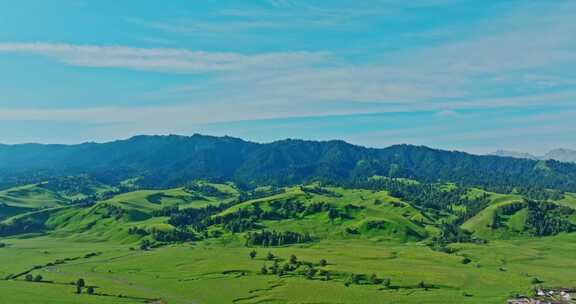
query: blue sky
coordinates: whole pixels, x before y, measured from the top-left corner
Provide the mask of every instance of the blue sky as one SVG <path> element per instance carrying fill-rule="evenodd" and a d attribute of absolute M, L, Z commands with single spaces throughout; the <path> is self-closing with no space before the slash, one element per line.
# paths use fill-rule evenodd
<path fill-rule="evenodd" d="M 263 142 L 286 138 L 323 139 L 343 139 L 356 144 L 378 147 L 406 143 L 481 153 L 504 149 L 541 153 L 557 147 L 576 148 L 576 21 L 575 1 L 379 0 L 259 0 L 173 0 L 169 1 L 109 0 L 0 0 L 0 143 L 36 142 L 69 143 L 112 140 L 139 134 L 194 134 L 230 135 Z"/>

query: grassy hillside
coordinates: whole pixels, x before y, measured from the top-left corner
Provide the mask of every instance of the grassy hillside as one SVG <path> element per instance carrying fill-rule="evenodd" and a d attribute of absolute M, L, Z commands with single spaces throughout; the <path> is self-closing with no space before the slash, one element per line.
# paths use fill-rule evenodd
<path fill-rule="evenodd" d="M 253 209 L 257 203 L 262 210 L 271 211 L 273 205 L 288 202 L 295 204 L 301 204 L 303 209 L 315 204 L 325 204 L 335 209 L 344 211 L 348 210 L 347 216 L 331 220 L 326 212 L 310 214 L 301 214 L 282 220 L 263 220 L 260 224 L 268 229 L 282 231 L 292 231 L 300 233 L 308 232 L 321 239 L 364 238 L 388 238 L 396 240 L 421 240 L 428 236 L 425 223 L 427 217 L 407 203 L 402 203 L 399 199 L 392 197 L 385 191 L 375 192 L 367 190 L 354 190 L 331 187 L 319 187 L 315 184 L 310 186 L 289 188 L 283 193 L 264 198 L 247 201 L 232 207 L 215 216 L 220 217 L 237 213 L 242 210 Z"/>
<path fill-rule="evenodd" d="M 363 303 L 386 302 L 409 303 L 502 303 L 510 294 L 530 292 L 534 277 L 556 287 L 573 285 L 573 270 L 576 265 L 570 254 L 576 250 L 574 236 L 565 235 L 541 240 L 523 240 L 511 242 L 496 242 L 486 245 L 459 245 L 457 254 L 447 255 L 416 244 L 382 243 L 364 240 L 326 241 L 311 245 L 256 249 L 257 257 L 251 260 L 248 255 L 251 249 L 234 240 L 220 240 L 164 247 L 150 251 L 131 251 L 125 246 L 96 242 L 82 243 L 46 238 L 16 240 L 5 240 L 9 246 L 0 250 L 0 259 L 16 261 L 0 266 L 0 275 L 20 272 L 38 265 L 45 265 L 58 259 L 81 258 L 32 271 L 33 276 L 39 274 L 52 283 L 25 282 L 23 278 L 0 282 L 0 300 L 21 303 L 38 303 L 39 298 L 48 303 L 144 303 L 160 297 L 168 303 Z M 262 275 L 259 271 L 262 265 L 273 265 L 264 257 L 270 251 L 279 258 L 281 266 L 293 254 L 300 260 L 316 263 L 325 258 L 329 264 L 321 268 L 334 274 L 327 282 L 319 274 L 310 279 L 297 275 Z M 372 273 L 391 280 L 391 289 L 368 283 L 346 287 L 344 283 L 350 274 L 365 274 L 369 277 Z M 85 279 L 88 285 L 97 286 L 96 291 L 114 297 L 76 295 L 74 286 L 65 285 L 80 278 Z M 101 252 L 97 257 L 84 258 L 90 252 Z M 430 288 L 418 288 L 419 282 L 425 282 Z M 462 264 L 463 257 L 469 257 L 473 262 Z M 118 298 L 119 294 L 130 298 Z"/>
<path fill-rule="evenodd" d="M 14 187 L 0 191 L 0 220 L 16 215 L 48 208 L 52 208 L 69 205 L 80 199 L 85 199 L 91 196 L 98 196 L 111 191 L 115 190 L 115 188 L 92 180 L 85 175 L 54 178 L 44 182 Z"/>
<path fill-rule="evenodd" d="M 173 229 L 170 225 L 166 224 L 166 217 L 160 216 L 155 216 L 155 212 L 167 207 L 182 208 L 198 208 L 210 205 L 215 205 L 235 199 L 239 193 L 232 186 L 225 184 L 215 184 L 201 183 L 206 187 L 195 190 L 184 188 L 177 188 L 162 190 L 139 190 L 116 195 L 109 199 L 99 201 L 90 206 L 78 205 L 66 207 L 45 208 L 40 211 L 31 211 L 7 218 L 0 224 L 22 226 L 28 228 L 22 232 L 50 232 L 57 236 L 73 236 L 77 239 L 86 239 L 97 238 L 101 240 L 113 240 L 125 242 L 131 242 L 138 241 L 138 237 L 128 235 L 129 227 L 137 227 L 145 229 Z M 212 192 L 208 193 L 201 191 L 212 188 Z"/>
<path fill-rule="evenodd" d="M 231 183 L 196 182 L 180 188 L 138 190 L 122 193 L 87 204 L 61 205 L 16 215 L 3 220 L 0 225 L 34 228 L 6 235 L 0 240 L 0 262 L 0 267 L 0 302 L 17 303 L 80 303 L 429 303 L 501 303 L 514 294 L 529 294 L 536 284 L 572 287 L 576 263 L 570 254 L 576 250 L 576 233 L 554 232 L 554 236 L 538 237 L 527 230 L 534 210 L 519 194 L 501 194 L 454 184 L 424 184 L 407 180 L 394 181 L 381 178 L 379 182 L 390 182 L 391 190 L 350 188 L 322 185 L 318 183 L 282 188 L 272 186 L 243 191 Z M 552 205 L 569 209 L 548 209 L 551 213 L 574 211 L 574 194 L 569 194 Z M 94 295 L 77 294 L 73 283 L 81 277 L 94 289 Z M 275 244 L 260 242 L 262 236 L 273 237 Z M 481 204 L 481 209 L 474 211 L 476 203 Z M 39 274 L 42 278 L 37 282 L 33 281 Z"/>
<path fill-rule="evenodd" d="M 523 198 L 518 195 L 516 195 L 489 193 L 491 202 L 489 206 L 467 221 L 461 227 L 474 233 L 483 238 L 494 239 L 506 236 L 507 230 L 502 230 L 497 232 L 493 230 L 494 222 L 494 217 L 496 212 L 503 207 L 515 203 L 522 202 Z M 479 193 L 488 193 L 478 189 L 476 195 Z"/>
<path fill-rule="evenodd" d="M 1 202 L 8 206 L 32 209 L 36 209 L 61 206 L 67 202 L 67 199 L 57 193 L 42 187 L 38 184 L 31 184 L 33 185 L 28 185 L 16 187 L 0 191 L 0 202 Z"/>

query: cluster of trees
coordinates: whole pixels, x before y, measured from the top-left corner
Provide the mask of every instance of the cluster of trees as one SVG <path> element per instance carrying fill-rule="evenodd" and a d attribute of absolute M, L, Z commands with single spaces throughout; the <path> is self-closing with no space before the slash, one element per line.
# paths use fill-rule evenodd
<path fill-rule="evenodd" d="M 81 278 L 76 281 L 77 282 L 71 283 L 76 286 L 76 292 L 77 294 L 81 294 L 82 293 L 84 288 L 86 288 L 86 293 L 90 295 L 93 295 L 94 293 L 94 287 L 92 286 L 86 286 L 86 283 L 84 279 Z"/>
<path fill-rule="evenodd" d="M 498 193 L 509 194 L 516 194 L 521 195 L 526 198 L 532 200 L 559 200 L 564 198 L 565 192 L 561 190 L 557 189 L 551 189 L 543 187 L 531 185 L 524 185 L 502 184 L 495 185 L 488 185 L 483 187 L 485 190 Z"/>
<path fill-rule="evenodd" d="M 197 232 L 203 232 L 210 226 L 214 224 L 213 216 L 239 203 L 237 200 L 229 203 L 222 203 L 218 205 L 210 205 L 200 208 L 188 208 L 180 210 L 178 209 L 165 209 L 168 213 L 170 217 L 167 223 L 179 228 L 190 228 Z"/>
<path fill-rule="evenodd" d="M 547 202 L 541 202 L 529 200 L 526 202 L 528 209 L 528 215 L 526 221 L 526 226 L 529 231 L 536 236 L 546 236 L 555 235 L 564 232 L 576 232 L 576 226 L 568 218 L 576 212 L 574 209 L 568 207 L 562 206 Z"/>
<path fill-rule="evenodd" d="M 111 204 L 105 203 L 107 204 L 102 204 L 98 206 L 98 211 L 101 215 L 102 218 L 113 218 L 117 220 L 121 219 L 125 214 L 125 210 L 122 207 Z"/>
<path fill-rule="evenodd" d="M 358 285 L 364 284 L 375 285 L 382 285 L 385 289 L 391 288 L 391 278 L 382 278 L 378 277 L 376 273 L 373 273 L 369 276 L 362 274 L 357 274 L 351 273 L 348 277 L 344 283 L 347 287 L 353 284 Z"/>
<path fill-rule="evenodd" d="M 27 274 L 25 277 L 25 281 L 30 282 L 41 282 L 43 281 L 43 277 L 42 276 L 38 274 L 39 275 L 34 276 L 31 274 Z"/>
<path fill-rule="evenodd" d="M 229 194 L 225 192 L 220 191 L 219 189 L 211 185 L 204 183 L 198 182 L 194 182 L 185 186 L 184 190 L 188 192 L 195 193 L 199 193 L 206 196 L 213 197 L 223 198 L 229 196 Z"/>
<path fill-rule="evenodd" d="M 177 242 L 183 242 L 199 240 L 200 238 L 193 232 L 187 230 L 179 229 L 174 229 L 163 231 L 165 230 L 152 229 L 151 235 L 153 239 L 159 242 L 164 242 L 168 243 Z"/>
<path fill-rule="evenodd" d="M 27 233 L 39 232 L 45 229 L 44 221 L 40 218 L 34 217 L 21 217 L 15 218 L 8 222 L 0 223 L 0 236 L 6 236 Z"/>
<path fill-rule="evenodd" d="M 245 237 L 246 239 L 246 246 L 279 246 L 291 244 L 313 242 L 313 237 L 308 233 L 303 234 L 289 231 L 280 232 L 263 230 L 264 231 L 252 232 L 248 232 Z"/>
<path fill-rule="evenodd" d="M 260 274 L 265 275 L 276 275 L 281 277 L 287 275 L 295 275 L 302 276 L 309 280 L 318 279 L 329 281 L 335 276 L 344 277 L 345 281 L 344 282 L 345 286 L 349 286 L 352 284 L 361 285 L 359 284 L 381 285 L 385 288 L 391 288 L 391 278 L 383 278 L 374 273 L 369 276 L 362 274 L 356 274 L 352 273 L 347 275 L 342 273 L 329 271 L 323 268 L 328 265 L 328 261 L 326 259 L 322 259 L 316 263 L 299 260 L 295 255 L 291 255 L 289 259 L 281 265 L 280 263 L 281 259 L 277 257 L 269 251 L 266 256 L 266 260 L 271 261 L 273 265 L 263 265 L 260 270 Z M 250 258 L 253 259 L 259 254 L 253 249 L 249 254 Z M 422 288 L 429 287 L 421 282 Z"/>
<path fill-rule="evenodd" d="M 159 209 L 153 210 L 152 212 L 152 216 L 157 217 L 167 217 L 172 215 L 178 213 L 179 209 L 179 207 L 177 206 L 166 206 Z"/>
<path fill-rule="evenodd" d="M 549 236 L 558 234 L 562 232 L 572 232 L 576 231 L 576 225 L 570 221 L 569 217 L 576 212 L 574 209 L 565 206 L 561 206 L 547 201 L 539 201 L 526 199 L 527 200 L 506 205 L 501 207 L 495 212 L 491 228 L 496 229 L 506 226 L 505 221 L 506 217 L 510 216 L 523 209 L 527 209 L 528 213 L 524 226 L 524 232 L 536 236 Z"/>
<path fill-rule="evenodd" d="M 488 242 L 475 236 L 471 233 L 467 231 L 460 228 L 460 226 L 454 223 L 444 223 L 439 226 L 440 230 L 439 235 L 433 237 L 428 244 L 432 249 L 439 251 L 450 253 L 451 251 L 447 246 L 448 244 L 455 243 L 477 243 L 482 244 Z"/>
<path fill-rule="evenodd" d="M 260 270 L 261 275 L 277 275 L 281 277 L 287 275 L 298 275 L 303 276 L 310 280 L 314 279 L 319 274 L 322 279 L 327 281 L 332 279 L 332 273 L 323 269 L 318 269 L 315 267 L 324 267 L 328 265 L 328 262 L 324 259 L 322 259 L 317 263 L 308 262 L 299 260 L 295 255 L 291 255 L 288 261 L 281 266 L 280 265 L 280 259 L 270 252 L 267 253 L 266 260 L 274 262 L 271 266 L 263 265 Z M 250 252 L 250 256 L 253 260 L 258 253 L 254 250 Z"/>
<path fill-rule="evenodd" d="M 153 240 L 160 242 L 170 243 L 171 242 L 179 242 L 194 241 L 200 239 L 194 232 L 179 228 L 168 230 L 162 230 L 154 228 L 148 229 L 137 227 L 130 227 L 127 232 L 132 235 L 145 236 L 151 236 Z"/>
<path fill-rule="evenodd" d="M 320 195 L 332 197 L 341 197 L 342 195 L 338 193 L 334 192 L 322 187 L 318 186 L 300 186 L 300 190 L 306 193 L 310 193 Z"/>
<path fill-rule="evenodd" d="M 438 211 L 444 211 L 449 212 L 457 216 L 456 224 L 460 224 L 472 217 L 485 208 L 490 202 L 489 195 L 485 193 L 474 197 L 469 196 L 470 189 L 462 186 L 456 186 L 449 188 L 443 187 L 438 184 L 419 183 L 387 178 L 375 178 L 371 179 L 360 179 L 346 184 L 347 187 L 356 188 L 361 188 L 379 191 L 387 191 L 393 196 L 408 202 L 417 207 Z M 460 208 L 453 208 L 456 206 Z"/>
<path fill-rule="evenodd" d="M 554 201 L 563 199 L 565 195 L 564 191 L 553 189 L 547 189 L 539 187 L 517 187 L 515 192 L 530 200 L 534 200 L 543 201 L 550 200 Z"/>
<path fill-rule="evenodd" d="M 249 190 L 241 191 L 239 197 L 239 201 L 243 202 L 257 199 L 276 195 L 284 193 L 287 191 L 283 188 L 274 186 L 270 186 L 269 185 L 270 189 L 260 189 L 260 188 Z M 243 188 L 250 188 L 250 185 L 244 185 Z M 243 182 L 238 182 L 237 185 L 243 185 Z"/>
<path fill-rule="evenodd" d="M 234 233 L 238 233 L 262 227 L 258 224 L 254 218 L 235 218 L 224 222 L 224 229 L 225 229 L 230 232 Z"/>

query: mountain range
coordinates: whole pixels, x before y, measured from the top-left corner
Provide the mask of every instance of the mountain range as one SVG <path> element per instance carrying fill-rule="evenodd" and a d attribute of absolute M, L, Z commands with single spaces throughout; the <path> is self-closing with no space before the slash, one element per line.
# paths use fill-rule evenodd
<path fill-rule="evenodd" d="M 527 159 L 536 160 L 554 160 L 564 162 L 569 162 L 576 163 L 576 150 L 574 150 L 559 148 L 561 149 L 554 149 L 542 156 L 538 156 L 528 153 L 517 152 L 504 150 L 498 150 L 490 155 L 505 157 L 510 157 Z"/>
<path fill-rule="evenodd" d="M 240 184 L 253 185 L 269 184 L 289 185 L 317 181 L 342 183 L 373 176 L 403 177 L 428 182 L 442 181 L 482 186 L 511 186 L 556 188 L 563 190 L 576 191 L 576 164 L 492 156 L 480 156 L 461 152 L 437 150 L 422 146 L 396 145 L 381 149 L 361 147 L 338 140 L 328 141 L 311 141 L 288 139 L 265 144 L 251 142 L 231 137 L 215 137 L 196 134 L 192 136 L 141 136 L 105 143 L 87 143 L 75 145 L 50 145 L 36 144 L 0 145 L 0 186 L 7 187 L 28 182 L 38 182 L 51 177 L 87 174 L 104 183 L 113 184 L 136 178 L 145 187 L 160 187 L 177 186 L 194 179 L 232 180 Z"/>

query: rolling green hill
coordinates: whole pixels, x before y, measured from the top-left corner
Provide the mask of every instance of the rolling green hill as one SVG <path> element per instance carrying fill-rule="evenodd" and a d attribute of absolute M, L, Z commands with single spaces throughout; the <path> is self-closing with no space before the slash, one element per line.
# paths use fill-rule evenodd
<path fill-rule="evenodd" d="M 228 137 L 220 138 L 196 135 L 191 137 L 171 136 L 141 136 L 122 141 L 101 144 L 0 146 L 0 303 L 333 303 L 504 303 L 507 298 L 532 294 L 535 286 L 574 287 L 576 242 L 576 164 L 481 156 L 403 145 L 378 150 L 355 146 L 340 141 L 318 142 L 288 140 L 262 145 Z"/>
<path fill-rule="evenodd" d="M 537 281 L 553 286 L 571 286 L 573 275 L 575 234 L 564 232 L 546 237 L 508 232 L 490 222 L 502 207 L 528 203 L 519 195 L 505 195 L 449 184 L 428 185 L 399 179 L 403 191 L 416 191 L 410 197 L 398 189 L 382 190 L 329 186 L 316 183 L 285 188 L 263 187 L 246 192 L 229 183 L 194 182 L 187 187 L 165 189 L 128 191 L 87 205 L 73 205 L 50 208 L 18 215 L 1 222 L 6 225 L 21 221 L 38 224 L 35 231 L 19 231 L 1 238 L 0 259 L 14 261 L 0 265 L 0 291 L 0 301 L 24 303 L 65 303 L 223 303 L 369 303 L 376 301 L 393 301 L 399 303 L 501 303 L 512 294 L 529 294 Z M 447 223 L 458 223 L 467 205 L 452 204 L 438 210 L 427 205 L 417 190 L 438 190 L 427 195 L 437 200 L 440 194 L 449 202 L 465 202 L 469 199 L 487 199 L 486 207 L 458 226 L 474 232 L 474 237 L 448 243 L 440 251 L 435 244 L 443 242 Z M 507 230 L 526 226 L 528 207 L 522 207 L 506 219 Z M 94 295 L 78 294 L 70 283 L 81 277 L 96 290 Z M 568 194 L 556 204 L 572 206 L 572 195 Z M 40 282 L 27 282 L 26 274 L 43 277 Z M 395 197 L 390 193 L 397 191 L 406 198 Z M 268 237 L 271 243 L 261 242 L 261 237 Z"/>

